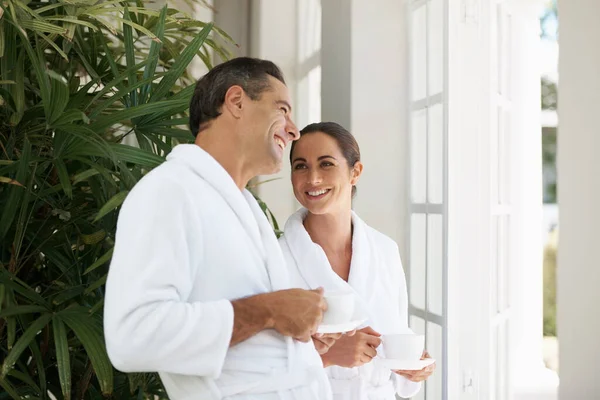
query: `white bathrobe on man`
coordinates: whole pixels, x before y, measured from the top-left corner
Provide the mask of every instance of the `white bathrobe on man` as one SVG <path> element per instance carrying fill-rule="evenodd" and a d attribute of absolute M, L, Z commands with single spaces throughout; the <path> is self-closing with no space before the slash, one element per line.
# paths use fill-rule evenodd
<path fill-rule="evenodd" d="M 303 343 L 281 335 L 274 330 L 266 330 L 230 348 L 233 323 L 233 309 L 230 300 L 272 291 L 290 288 L 290 280 L 280 248 L 269 224 L 250 192 L 239 190 L 231 177 L 216 160 L 197 145 L 179 145 L 169 155 L 166 162 L 152 171 L 138 183 L 128 196 L 120 212 L 114 253 L 108 277 L 105 310 L 105 326 L 108 354 L 116 368 L 129 372 L 158 371 L 171 400 L 214 399 L 291 399 L 331 399 L 331 391 L 319 357 L 312 343 Z"/>
<path fill-rule="evenodd" d="M 352 244 L 352 257 L 348 282 L 339 277 L 333 270 L 323 249 L 312 241 L 303 224 L 308 211 L 302 208 L 290 217 L 285 225 L 283 236 L 279 240 L 286 260 L 291 267 L 290 274 L 294 285 L 305 289 L 323 287 L 326 295 L 328 290 L 352 290 L 358 295 L 360 307 L 365 310 L 368 318 L 364 326 L 370 326 L 376 331 L 382 334 L 389 334 L 411 332 L 407 324 L 407 294 L 405 277 L 396 243 L 388 237 L 370 227 L 352 212 L 353 233 Z M 422 384 L 412 382 L 379 365 L 374 361 L 356 368 L 348 368 L 333 366 L 326 368 L 335 400 L 394 400 L 396 393 L 402 397 L 413 397 L 420 389 Z M 380 345 L 377 353 L 384 354 Z"/>

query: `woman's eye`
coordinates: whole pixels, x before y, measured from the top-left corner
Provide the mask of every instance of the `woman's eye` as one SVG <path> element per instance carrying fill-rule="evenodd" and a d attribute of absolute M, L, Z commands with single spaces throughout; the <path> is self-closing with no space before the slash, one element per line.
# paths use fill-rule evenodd
<path fill-rule="evenodd" d="M 306 165 L 304 164 L 298 164 L 293 168 L 296 170 L 301 169 L 305 169 L 306 167 Z"/>
<path fill-rule="evenodd" d="M 334 165 L 330 162 L 324 162 L 320 165 L 323 167 L 327 167 L 332 166 Z"/>

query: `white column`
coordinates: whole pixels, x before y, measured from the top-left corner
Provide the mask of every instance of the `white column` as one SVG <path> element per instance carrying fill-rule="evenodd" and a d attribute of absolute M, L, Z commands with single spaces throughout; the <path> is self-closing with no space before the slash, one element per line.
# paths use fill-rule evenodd
<path fill-rule="evenodd" d="M 558 379 L 555 373 L 545 368 L 542 355 L 543 323 L 543 245 L 539 232 L 543 222 L 542 179 L 540 85 L 541 67 L 538 62 L 540 53 L 539 20 L 539 1 L 509 1 L 513 11 L 512 18 L 513 33 L 512 38 L 513 60 L 511 64 L 512 88 L 512 104 L 511 117 L 512 131 L 510 148 L 512 165 L 511 204 L 512 208 L 510 252 L 510 305 L 511 309 L 510 338 L 510 365 L 512 389 L 515 400 L 556 399 Z"/>
<path fill-rule="evenodd" d="M 598 111 L 600 107 L 600 47 L 596 42 L 600 35 L 600 3 L 596 0 L 559 0 L 560 35 L 559 40 L 559 89 L 558 173 L 559 232 L 557 290 L 558 308 L 557 325 L 560 349 L 559 364 L 561 380 L 558 397 L 563 400 L 578 399 L 592 399 L 600 397 L 600 380 L 598 376 L 598 357 L 600 353 L 600 321 L 598 309 L 600 302 L 600 261 L 599 257 L 600 219 L 598 204 L 600 197 L 600 163 L 597 158 L 600 147 L 600 135 L 598 129 Z"/>
<path fill-rule="evenodd" d="M 408 33 L 405 1 L 383 0 L 372 2 L 361 0 L 322 0 L 323 15 L 322 20 L 322 121 L 337 121 L 351 131 L 358 140 L 365 169 L 358 186 L 354 207 L 365 221 L 394 239 L 404 254 L 408 188 L 407 184 L 408 94 L 407 51 Z"/>
<path fill-rule="evenodd" d="M 544 368 L 541 349 L 542 339 L 542 245 L 539 234 L 542 218 L 541 173 L 540 78 L 536 54 L 539 45 L 537 0 L 477 1 L 449 0 L 449 141 L 448 328 L 448 374 L 449 398 L 466 399 L 495 398 L 497 389 L 518 399 L 552 399 L 556 391 L 556 377 Z M 498 277 L 490 264 L 499 257 L 495 252 L 495 226 L 491 223 L 495 214 L 508 216 L 507 247 L 500 244 L 500 259 L 508 257 L 508 291 L 509 311 L 495 317 L 496 301 L 491 295 L 498 282 Z M 494 318 L 507 318 L 509 332 L 508 349 L 508 377 L 493 357 L 495 322 Z M 497 61 L 496 30 L 498 3 L 511 14 L 512 39 Z M 496 114 L 498 103 L 507 102 L 509 120 L 507 155 L 499 146 L 495 132 L 498 128 Z M 497 175 L 495 153 L 506 154 L 507 160 L 501 168 L 500 177 L 507 176 L 508 203 L 498 206 L 495 196 Z M 512 91 L 510 98 L 498 94 L 497 83 L 498 70 L 502 70 L 501 62 L 508 62 L 507 69 Z M 504 292 L 500 284 L 500 296 Z"/>
<path fill-rule="evenodd" d="M 480 330 L 484 305 L 474 299 L 484 299 L 488 289 L 480 282 L 488 282 L 485 277 L 486 264 L 480 261 L 486 258 L 481 254 L 485 243 L 481 221 L 485 220 L 480 197 L 480 190 L 485 175 L 481 170 L 481 159 L 486 159 L 486 154 L 481 154 L 483 135 L 478 133 L 483 131 L 482 115 L 486 109 L 481 87 L 485 84 L 482 71 L 484 67 L 482 59 L 485 49 L 480 30 L 478 4 L 472 1 L 468 10 L 461 0 L 449 0 L 448 63 L 448 270 L 448 399 L 465 399 L 474 400 L 485 397 L 480 395 L 482 367 L 477 356 L 486 350 L 481 343 L 485 337 Z"/>

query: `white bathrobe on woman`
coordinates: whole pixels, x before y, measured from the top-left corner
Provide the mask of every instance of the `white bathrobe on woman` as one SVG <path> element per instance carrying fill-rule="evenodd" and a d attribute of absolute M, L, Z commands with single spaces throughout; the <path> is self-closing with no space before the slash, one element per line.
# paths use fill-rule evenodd
<path fill-rule="evenodd" d="M 213 399 L 260 400 L 280 399 L 284 400 L 331 399 L 331 391 L 319 356 L 312 343 L 302 343 L 268 329 L 230 348 L 233 324 L 233 309 L 230 300 L 291 287 L 283 256 L 272 229 L 253 196 L 247 191 L 240 191 L 231 177 L 214 158 L 196 145 L 179 145 L 169 155 L 166 162 L 152 171 L 137 184 L 128 196 L 120 212 L 114 252 L 107 281 L 104 318 L 107 349 L 111 360 L 117 369 L 128 372 L 158 371 L 171 400 Z"/>
<path fill-rule="evenodd" d="M 291 276 L 294 286 L 311 289 L 321 286 L 327 291 L 351 288 L 358 296 L 369 318 L 365 324 L 382 334 L 389 334 L 411 332 L 407 324 L 407 311 L 408 303 L 405 277 L 396 243 L 388 237 L 370 227 L 352 212 L 353 233 L 352 244 L 352 257 L 348 282 L 339 277 L 333 270 L 323 249 L 312 241 L 303 224 L 307 213 L 307 209 L 300 209 L 287 220 L 284 230 L 284 234 L 279 240 L 286 260 L 291 267 Z M 394 400 L 396 393 L 402 397 L 411 397 L 420 391 L 421 384 L 410 381 L 378 365 L 375 360 L 360 367 L 348 368 L 333 366 L 326 368 L 332 388 L 335 400 Z M 383 356 L 381 345 L 377 352 Z"/>

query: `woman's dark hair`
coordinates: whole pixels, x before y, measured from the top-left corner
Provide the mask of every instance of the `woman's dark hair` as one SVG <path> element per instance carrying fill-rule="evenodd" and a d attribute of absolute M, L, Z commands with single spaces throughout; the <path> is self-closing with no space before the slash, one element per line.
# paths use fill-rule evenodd
<path fill-rule="evenodd" d="M 353 135 L 346 129 L 340 125 L 334 122 L 321 122 L 319 123 L 313 123 L 308 125 L 300 131 L 300 137 L 309 134 L 321 132 L 333 138 L 336 142 L 339 148 L 347 162 L 349 167 L 353 168 L 356 162 L 360 161 L 360 150 L 357 142 Z M 290 162 L 292 161 L 292 157 L 294 150 L 297 141 L 293 141 L 291 146 L 290 155 Z M 352 196 L 356 195 L 356 186 L 353 186 L 352 191 Z"/>
<path fill-rule="evenodd" d="M 221 115 L 220 109 L 224 102 L 227 90 L 232 86 L 237 85 L 241 87 L 252 100 L 258 100 L 263 92 L 270 88 L 269 75 L 285 84 L 285 80 L 281 71 L 273 62 L 249 57 L 238 57 L 218 65 L 212 69 L 197 82 L 190 104 L 190 116 L 189 121 L 190 129 L 194 137 L 201 131 L 208 127 L 209 122 Z"/>

